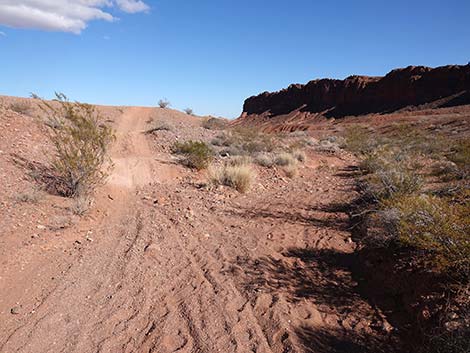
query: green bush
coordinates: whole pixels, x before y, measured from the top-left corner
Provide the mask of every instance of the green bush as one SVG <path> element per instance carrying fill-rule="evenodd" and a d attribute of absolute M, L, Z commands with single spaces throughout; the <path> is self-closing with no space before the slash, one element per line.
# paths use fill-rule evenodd
<path fill-rule="evenodd" d="M 213 159 L 213 152 L 211 148 L 205 143 L 201 141 L 191 141 L 181 142 L 183 143 L 177 142 L 174 144 L 172 149 L 174 153 L 184 155 L 183 163 L 187 166 L 199 170 L 205 169 Z"/>
<path fill-rule="evenodd" d="M 470 203 L 468 199 L 462 203 L 455 202 L 451 199 L 422 195 L 420 196 L 404 196 L 385 202 L 386 206 L 397 209 L 400 213 L 399 230 L 399 239 L 402 244 L 426 251 L 432 258 L 438 270 L 443 271 L 456 271 L 470 281 L 470 266 Z"/>
<path fill-rule="evenodd" d="M 63 188 L 60 192 L 65 196 L 73 197 L 90 194 L 96 187 L 104 182 L 111 167 L 111 162 L 107 153 L 110 145 L 114 138 L 114 133 L 112 129 L 104 124 L 104 120 L 92 105 L 76 102 L 70 102 L 64 94 L 56 94 L 57 99 L 55 105 L 42 100 L 41 108 L 46 114 L 45 122 L 48 129 L 48 137 L 55 149 L 55 154 L 52 161 L 52 167 L 60 181 Z"/>

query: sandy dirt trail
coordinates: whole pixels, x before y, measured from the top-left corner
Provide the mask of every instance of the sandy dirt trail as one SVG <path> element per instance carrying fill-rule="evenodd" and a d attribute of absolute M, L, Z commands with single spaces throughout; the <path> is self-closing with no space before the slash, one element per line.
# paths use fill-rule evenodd
<path fill-rule="evenodd" d="M 346 199 L 351 189 L 350 180 L 318 170 L 315 161 L 306 166 L 302 177 L 292 184 L 279 179 L 276 187 L 245 195 L 200 189 L 194 181 L 191 173 L 172 163 L 169 154 L 155 152 L 150 137 L 142 133 L 153 110 L 144 108 L 126 108 L 116 122 L 117 138 L 111 154 L 116 166 L 107 185 L 101 190 L 96 207 L 106 210 L 93 226 L 93 242 L 84 247 L 61 275 L 41 285 L 49 289 L 29 313 L 0 331 L 0 352 L 188 352 L 252 352 L 265 353 L 306 352 L 376 352 L 364 338 L 372 334 L 371 323 L 384 319 L 359 293 L 349 269 L 353 247 L 347 227 L 347 214 L 329 207 L 337 200 Z M 194 122 L 181 126 L 180 135 L 195 129 Z"/>

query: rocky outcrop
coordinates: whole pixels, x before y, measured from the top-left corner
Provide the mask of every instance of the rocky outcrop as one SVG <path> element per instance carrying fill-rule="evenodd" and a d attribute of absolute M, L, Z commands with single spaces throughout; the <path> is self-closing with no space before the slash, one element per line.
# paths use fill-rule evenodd
<path fill-rule="evenodd" d="M 267 92 L 247 99 L 244 105 L 242 116 L 261 115 L 268 117 L 288 114 L 294 111 L 299 111 L 313 113 L 320 113 L 327 117 L 339 117 L 372 113 L 382 113 L 394 111 L 409 106 L 418 106 L 438 101 L 437 106 L 448 106 L 470 104 L 470 64 L 462 66 L 458 65 L 446 66 L 434 68 L 420 66 L 394 70 L 383 77 L 351 76 L 344 80 L 330 79 L 315 80 L 305 84 L 295 84 L 278 92 L 271 93 Z"/>

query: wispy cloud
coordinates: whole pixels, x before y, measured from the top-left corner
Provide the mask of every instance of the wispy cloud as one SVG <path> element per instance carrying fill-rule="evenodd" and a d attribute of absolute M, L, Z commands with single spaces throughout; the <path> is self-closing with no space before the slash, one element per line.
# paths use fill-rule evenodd
<path fill-rule="evenodd" d="M 96 20 L 114 21 L 116 18 L 109 12 L 109 8 L 116 7 L 127 13 L 132 13 L 145 12 L 150 9 L 148 5 L 140 0 L 0 0 L 0 24 L 15 28 L 27 28 L 54 31 L 70 32 L 78 34 L 86 28 L 89 21 Z"/>
<path fill-rule="evenodd" d="M 6 35 L 6 33 L 1 31 L 0 32 L 0 37 L 5 37 Z"/>

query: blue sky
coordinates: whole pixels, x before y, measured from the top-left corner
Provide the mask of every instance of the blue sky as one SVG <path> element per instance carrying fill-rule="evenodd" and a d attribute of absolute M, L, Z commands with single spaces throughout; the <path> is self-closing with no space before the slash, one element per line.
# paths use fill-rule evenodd
<path fill-rule="evenodd" d="M 240 115 L 244 98 L 266 91 L 278 90 L 292 83 L 304 83 L 315 78 L 343 78 L 352 74 L 382 75 L 394 68 L 415 65 L 436 66 L 450 64 L 465 64 L 470 61 L 470 0 L 426 1 L 376 1 L 252 0 L 152 0 L 42 0 L 65 4 L 63 9 L 53 9 L 74 17 L 68 22 L 58 22 L 48 14 L 38 19 L 34 11 L 12 15 L 8 3 L 34 3 L 34 0 L 0 0 L 0 94 L 26 96 L 33 92 L 50 99 L 55 91 L 65 92 L 70 98 L 92 103 L 116 105 L 155 105 L 159 98 L 166 97 L 176 109 L 191 107 L 198 114 L 234 117 Z M 77 8 L 77 14 L 70 15 L 71 3 L 82 3 L 95 4 L 92 12 Z M 41 11 L 51 11 L 48 6 Z"/>

